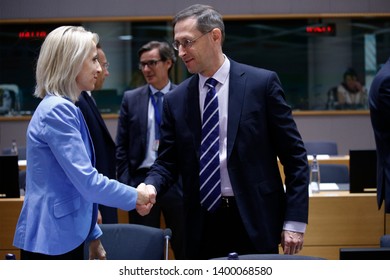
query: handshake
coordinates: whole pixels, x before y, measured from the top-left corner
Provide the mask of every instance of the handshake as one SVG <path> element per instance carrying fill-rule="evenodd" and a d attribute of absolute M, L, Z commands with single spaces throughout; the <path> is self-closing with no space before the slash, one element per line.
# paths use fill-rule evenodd
<path fill-rule="evenodd" d="M 136 204 L 136 209 L 138 213 L 142 216 L 144 216 L 148 214 L 155 203 L 156 201 L 156 190 L 154 186 L 152 185 L 147 185 L 144 183 L 140 183 L 136 189 L 138 194 Z"/>

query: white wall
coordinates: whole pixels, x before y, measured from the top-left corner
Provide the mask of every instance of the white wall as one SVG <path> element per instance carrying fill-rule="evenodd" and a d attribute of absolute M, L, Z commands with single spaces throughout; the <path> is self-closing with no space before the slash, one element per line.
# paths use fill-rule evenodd
<path fill-rule="evenodd" d="M 339 154 L 349 154 L 349 150 L 358 149 L 356 150 L 365 149 L 375 149 L 375 141 L 370 119 L 368 112 L 363 114 L 329 115 L 313 115 L 309 116 L 301 115 L 297 115 L 294 117 L 303 140 L 306 141 L 335 141 L 338 145 L 338 150 Z"/>
<path fill-rule="evenodd" d="M 58 18 L 62 19 L 71 18 L 89 18 L 120 17 L 124 18 L 129 17 L 137 17 L 141 18 L 154 16 L 171 17 L 180 10 L 190 5 L 197 3 L 206 3 L 216 8 L 225 16 L 248 15 L 260 16 L 265 15 L 316 14 L 321 15 L 332 14 L 343 14 L 350 13 L 354 14 L 371 13 L 390 13 L 390 1 L 386 0 L 278 0 L 271 1 L 267 0 L 242 0 L 238 1 L 214 0 L 205 1 L 191 0 L 167 0 L 163 1 L 149 0 L 81 0 L 54 1 L 52 0 L 0 0 L 0 20 L 13 19 L 41 19 Z"/>

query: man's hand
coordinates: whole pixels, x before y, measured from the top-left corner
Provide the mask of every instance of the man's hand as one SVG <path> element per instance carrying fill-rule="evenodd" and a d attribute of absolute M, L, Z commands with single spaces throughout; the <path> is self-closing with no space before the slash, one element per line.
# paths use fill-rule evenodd
<path fill-rule="evenodd" d="M 147 185 L 143 183 L 141 183 L 137 188 L 138 196 L 136 205 L 136 209 L 138 213 L 142 216 L 144 216 L 150 213 L 151 208 L 152 208 L 156 201 L 156 190 L 154 186 L 152 185 Z"/>
<path fill-rule="evenodd" d="M 98 259 L 101 260 L 106 260 L 106 252 L 102 245 L 99 238 L 91 241 L 89 247 L 89 259 L 92 260 Z"/>
<path fill-rule="evenodd" d="M 281 245 L 283 249 L 284 254 L 288 254 L 292 255 L 298 253 L 303 247 L 304 237 L 304 233 L 289 231 L 283 231 L 282 234 Z"/>

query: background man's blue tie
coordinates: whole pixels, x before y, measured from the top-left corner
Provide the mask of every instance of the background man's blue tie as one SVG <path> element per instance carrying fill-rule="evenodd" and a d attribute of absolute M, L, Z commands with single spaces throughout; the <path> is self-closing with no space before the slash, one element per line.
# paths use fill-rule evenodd
<path fill-rule="evenodd" d="M 163 95 L 165 95 L 161 92 L 159 91 L 154 94 L 156 97 L 157 106 L 159 110 L 161 116 L 162 114 L 162 103 Z"/>
<path fill-rule="evenodd" d="M 214 78 L 209 78 L 205 84 L 209 87 L 204 104 L 201 147 L 200 160 L 200 194 L 201 204 L 209 211 L 213 211 L 218 208 L 221 201 L 220 172 L 219 149 L 219 123 L 218 100 L 215 88 L 218 82 Z"/>

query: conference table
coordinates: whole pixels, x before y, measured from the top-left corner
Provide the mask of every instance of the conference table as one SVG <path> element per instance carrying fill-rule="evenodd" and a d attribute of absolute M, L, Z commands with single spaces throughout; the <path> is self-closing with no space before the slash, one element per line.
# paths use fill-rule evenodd
<path fill-rule="evenodd" d="M 376 202 L 376 193 L 355 193 L 351 194 L 345 186 L 341 186 L 337 189 L 331 188 L 324 188 L 318 193 L 310 195 L 309 202 L 309 220 L 304 239 L 304 247 L 300 254 L 322 257 L 328 259 L 339 260 L 339 249 L 344 248 L 379 247 L 380 237 L 384 234 L 390 234 L 390 218 L 389 214 L 385 214 L 383 208 L 378 210 Z M 19 250 L 12 246 L 13 235 L 17 221 L 23 202 L 24 197 L 18 198 L 4 198 L 0 199 L 0 254 L 13 253 L 19 258 Z M 337 156 L 339 157 L 319 158 L 320 163 L 349 164 L 349 156 Z M 118 210 L 119 223 L 128 223 L 128 215 L 126 211 Z"/>
<path fill-rule="evenodd" d="M 300 254 L 320 257 L 337 260 L 339 257 L 339 248 L 367 247 L 379 247 L 380 237 L 384 234 L 390 234 L 390 217 L 384 214 L 384 210 L 378 210 L 376 204 L 376 195 L 373 193 L 352 194 L 347 191 L 321 191 L 320 193 L 311 195 L 309 201 L 309 221 L 304 240 L 304 247 Z M 14 253 L 19 260 L 19 250 L 12 246 L 13 235 L 17 221 L 23 202 L 23 197 L 19 198 L 0 199 L 0 253 L 3 257 L 6 253 Z M 118 210 L 119 217 L 128 217 L 127 212 L 122 210 Z M 129 222 L 123 220 L 119 222 Z"/>
<path fill-rule="evenodd" d="M 384 209 L 378 210 L 377 206 L 375 193 L 351 193 L 345 190 L 333 190 L 327 191 L 321 190 L 320 193 L 312 194 L 309 200 L 309 219 L 304 240 L 304 247 L 300 254 L 305 255 L 319 256 L 328 259 L 339 259 L 339 248 L 379 247 L 380 237 L 384 234 L 389 233 L 390 217 L 384 213 Z"/>

